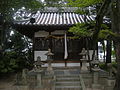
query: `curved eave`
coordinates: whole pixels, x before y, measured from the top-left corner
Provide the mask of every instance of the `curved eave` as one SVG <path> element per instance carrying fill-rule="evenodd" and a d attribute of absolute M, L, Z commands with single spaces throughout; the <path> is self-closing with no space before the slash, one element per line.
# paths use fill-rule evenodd
<path fill-rule="evenodd" d="M 93 16 L 88 16 L 77 14 L 73 12 L 40 12 L 40 11 L 35 14 L 36 15 L 31 15 L 29 19 L 21 21 L 15 21 L 13 27 L 21 33 L 28 36 L 30 32 L 30 35 L 35 34 L 33 33 L 41 30 L 44 30 L 48 32 L 51 32 L 57 30 L 67 30 L 71 27 L 78 23 L 82 23 L 92 21 L 94 20 Z M 35 23 L 31 24 L 31 19 L 33 23 L 34 22 Z"/>
<path fill-rule="evenodd" d="M 50 32 L 57 30 L 69 30 L 70 27 L 75 26 L 73 24 L 65 25 L 31 25 L 33 24 L 29 25 L 24 25 L 18 24 L 14 24 L 13 27 L 15 29 L 22 34 L 27 36 L 31 38 L 33 37 L 35 32 L 41 31 L 45 31 Z"/>

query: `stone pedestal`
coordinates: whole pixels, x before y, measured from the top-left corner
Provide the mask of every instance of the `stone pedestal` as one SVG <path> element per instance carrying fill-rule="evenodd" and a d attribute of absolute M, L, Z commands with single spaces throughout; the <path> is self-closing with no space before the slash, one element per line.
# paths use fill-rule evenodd
<path fill-rule="evenodd" d="M 95 68 L 92 68 L 93 74 L 93 80 L 92 89 L 94 90 L 99 89 L 97 90 L 101 89 L 101 85 L 98 83 L 99 79 L 99 70 L 101 70 L 97 67 L 93 67 Z"/>
<path fill-rule="evenodd" d="M 42 81 L 41 74 L 37 74 L 37 86 L 41 86 L 40 87 L 42 86 Z"/>
<path fill-rule="evenodd" d="M 53 69 L 51 65 L 51 61 L 48 61 L 48 65 L 46 73 L 46 75 L 54 75 L 54 73 Z"/>
<path fill-rule="evenodd" d="M 37 87 L 42 87 L 42 77 L 41 76 L 43 75 L 41 75 L 43 71 L 44 70 L 37 70 L 36 72 L 35 70 L 37 81 Z"/>
<path fill-rule="evenodd" d="M 29 74 L 29 86 L 32 88 L 36 88 L 37 87 L 41 88 L 42 86 L 42 74 L 43 70 L 37 69 L 30 71 Z M 31 89 L 30 88 L 30 90 L 31 90 Z"/>
<path fill-rule="evenodd" d="M 108 78 L 107 79 L 107 85 L 105 86 L 105 90 L 113 90 L 115 85 L 115 79 L 116 78 L 110 77 Z"/>
<path fill-rule="evenodd" d="M 82 63 L 81 70 L 83 71 L 87 71 L 88 70 L 87 65 L 87 60 L 85 59 L 80 59 L 80 60 Z"/>
<path fill-rule="evenodd" d="M 107 78 L 107 85 L 110 87 L 114 87 L 115 85 L 115 78 L 111 77 L 112 78 Z"/>
<path fill-rule="evenodd" d="M 107 65 L 109 69 L 109 77 L 107 79 L 107 88 L 110 88 L 108 89 L 112 90 L 115 85 L 115 79 L 113 74 L 112 73 L 112 63 L 108 63 Z"/>
<path fill-rule="evenodd" d="M 47 60 L 48 64 L 47 71 L 53 71 L 53 69 L 51 65 L 52 60 Z"/>

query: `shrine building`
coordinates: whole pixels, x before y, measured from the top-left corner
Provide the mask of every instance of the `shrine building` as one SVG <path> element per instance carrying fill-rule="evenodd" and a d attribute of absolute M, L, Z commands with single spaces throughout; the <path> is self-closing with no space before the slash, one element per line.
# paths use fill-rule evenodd
<path fill-rule="evenodd" d="M 16 21 L 14 23 L 14 28 L 22 34 L 25 35 L 30 38 L 33 39 L 34 58 L 35 62 L 37 58 L 39 56 L 40 56 L 42 61 L 46 61 L 47 57 L 45 54 L 47 53 L 49 47 L 52 51 L 53 54 L 54 52 L 54 56 L 53 58 L 54 62 L 61 62 L 65 60 L 65 54 L 67 51 L 67 58 L 66 58 L 68 62 L 77 62 L 81 58 L 78 54 L 81 52 L 82 48 L 86 48 L 86 42 L 84 38 L 74 38 L 74 34 L 68 32 L 69 28 L 73 26 L 78 23 L 85 23 L 86 21 L 89 22 L 94 20 L 94 16 L 89 16 L 81 15 L 74 12 L 76 11 L 69 9 L 64 9 L 63 11 L 59 11 L 53 8 L 48 8 L 50 9 L 40 11 L 40 10 L 33 14 L 29 14 L 28 17 L 30 18 L 26 20 Z M 89 45 L 90 53 L 90 55 L 92 51 L 91 48 L 92 46 Z M 65 39 L 66 36 L 66 41 Z"/>

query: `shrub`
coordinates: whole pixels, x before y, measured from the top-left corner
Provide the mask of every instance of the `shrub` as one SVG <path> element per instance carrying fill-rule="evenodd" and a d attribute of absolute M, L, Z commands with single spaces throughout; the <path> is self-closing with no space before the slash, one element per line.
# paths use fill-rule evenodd
<path fill-rule="evenodd" d="M 16 52 L 12 51 L 13 52 L 8 52 L 4 53 L 2 57 L 1 56 L 0 65 L 0 73 L 8 73 L 20 71 L 24 68 L 32 67 L 31 66 L 28 62 L 24 55 L 20 55 L 18 56 Z"/>

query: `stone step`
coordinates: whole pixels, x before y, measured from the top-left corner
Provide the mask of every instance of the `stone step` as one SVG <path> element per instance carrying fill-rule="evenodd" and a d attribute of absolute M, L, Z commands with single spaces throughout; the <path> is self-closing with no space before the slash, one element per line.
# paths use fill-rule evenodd
<path fill-rule="evenodd" d="M 80 78 L 56 78 L 56 81 L 80 81 Z"/>
<path fill-rule="evenodd" d="M 81 86 L 55 86 L 55 88 L 56 90 L 62 88 L 60 89 L 64 89 L 65 87 L 65 89 L 69 88 L 70 89 L 71 88 L 72 89 L 76 88 L 81 89 Z"/>
<path fill-rule="evenodd" d="M 57 88 L 54 90 L 83 90 L 80 88 Z"/>
<path fill-rule="evenodd" d="M 63 74 L 59 75 L 61 74 L 57 75 L 56 76 L 55 89 L 56 90 L 82 90 L 80 81 L 80 77 L 79 74 L 73 73 L 75 74 L 72 74 L 68 71 L 67 70 L 63 70 Z"/>
<path fill-rule="evenodd" d="M 75 86 L 79 86 L 80 84 L 80 82 L 79 81 L 71 82 L 66 81 L 64 82 L 56 82 L 56 85 L 64 86 L 68 85 L 69 86 L 74 85 Z"/>
<path fill-rule="evenodd" d="M 61 78 L 64 77 L 68 77 L 72 78 L 77 77 L 79 78 L 79 75 L 57 75 L 55 76 L 59 78 L 60 76 Z"/>

